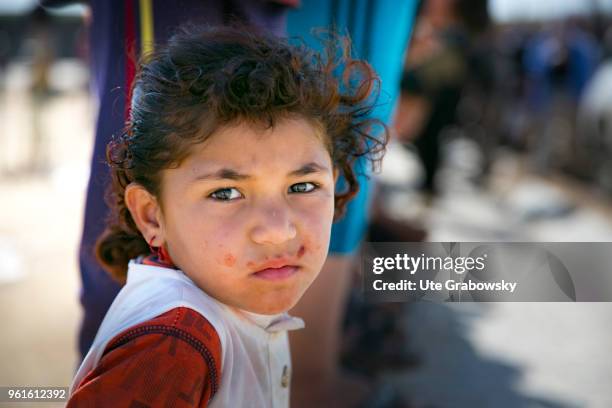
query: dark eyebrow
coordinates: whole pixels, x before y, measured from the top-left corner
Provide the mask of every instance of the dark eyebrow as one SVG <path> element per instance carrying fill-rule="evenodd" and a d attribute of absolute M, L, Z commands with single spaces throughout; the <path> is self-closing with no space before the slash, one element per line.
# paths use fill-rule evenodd
<path fill-rule="evenodd" d="M 318 164 L 314 162 L 311 162 L 304 165 L 298 169 L 293 171 L 288 174 L 291 176 L 301 176 L 308 175 L 314 173 L 330 171 L 327 167 Z"/>
<path fill-rule="evenodd" d="M 238 181 L 251 179 L 252 176 L 245 174 L 241 174 L 230 168 L 223 168 L 213 173 L 200 175 L 195 178 L 195 181 L 206 180 L 219 180 L 226 179 Z M 329 171 L 327 167 L 318 164 L 314 162 L 310 162 L 289 173 L 289 176 L 295 177 L 307 175 L 315 173 Z"/>
<path fill-rule="evenodd" d="M 226 179 L 235 180 L 239 181 L 251 178 L 249 175 L 245 175 L 241 174 L 234 170 L 229 168 L 222 168 L 215 172 L 210 174 L 206 174 L 200 175 L 195 178 L 196 181 L 212 179 L 213 180 L 217 180 Z"/>

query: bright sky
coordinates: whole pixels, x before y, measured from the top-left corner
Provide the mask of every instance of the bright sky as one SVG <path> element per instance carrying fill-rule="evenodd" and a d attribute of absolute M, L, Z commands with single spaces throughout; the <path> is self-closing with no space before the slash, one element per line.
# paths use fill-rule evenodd
<path fill-rule="evenodd" d="M 494 19 L 500 21 L 518 20 L 526 19 L 531 20 L 552 19 L 572 14 L 583 14 L 587 12 L 591 9 L 599 8 L 609 12 L 612 11 L 612 0 L 489 0 L 490 11 Z"/>
<path fill-rule="evenodd" d="M 38 2 L 35 0 L 0 0 L 0 13 L 5 14 L 18 14 L 25 13 L 34 6 Z"/>
<path fill-rule="evenodd" d="M 33 9 L 38 2 L 38 0 L 0 0 L 0 14 L 23 14 L 28 12 Z M 82 14 L 83 6 L 79 4 L 64 7 L 62 12 L 59 14 L 77 15 Z"/>

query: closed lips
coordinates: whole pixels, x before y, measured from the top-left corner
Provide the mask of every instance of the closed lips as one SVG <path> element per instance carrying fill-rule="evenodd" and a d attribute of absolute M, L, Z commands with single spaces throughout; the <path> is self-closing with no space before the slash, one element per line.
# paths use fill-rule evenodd
<path fill-rule="evenodd" d="M 292 264 L 290 260 L 286 259 L 275 259 L 273 260 L 272 260 L 262 264 L 255 268 L 256 270 L 252 273 L 256 273 L 271 269 L 280 269 L 286 267 L 294 267 L 296 268 L 300 266 L 298 265 Z"/>
<path fill-rule="evenodd" d="M 288 278 L 297 273 L 300 267 L 297 265 L 291 264 L 289 260 L 283 259 L 275 259 L 259 266 L 257 271 L 253 272 L 252 274 L 254 277 L 272 281 L 281 280 Z"/>

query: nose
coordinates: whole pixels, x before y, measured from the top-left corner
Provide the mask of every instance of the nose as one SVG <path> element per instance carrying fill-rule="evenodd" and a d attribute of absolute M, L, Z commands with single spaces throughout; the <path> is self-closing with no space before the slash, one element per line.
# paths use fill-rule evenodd
<path fill-rule="evenodd" d="M 286 205 L 278 204 L 267 205 L 254 213 L 255 220 L 250 233 L 252 241 L 259 244 L 281 244 L 291 240 L 297 235 L 297 230 L 291 216 L 291 210 Z"/>

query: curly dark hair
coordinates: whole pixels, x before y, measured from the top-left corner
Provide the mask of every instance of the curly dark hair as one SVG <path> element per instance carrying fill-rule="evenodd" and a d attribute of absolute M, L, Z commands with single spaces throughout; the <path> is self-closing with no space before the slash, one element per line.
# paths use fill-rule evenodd
<path fill-rule="evenodd" d="M 349 39 L 330 32 L 320 36 L 325 45 L 324 52 L 316 53 L 299 41 L 295 43 L 243 27 L 184 28 L 169 41 L 167 46 L 142 59 L 132 90 L 130 116 L 124 132 L 110 142 L 107 148 L 107 160 L 111 167 L 112 183 L 108 197 L 111 213 L 107 228 L 96 244 L 96 256 L 103 266 L 117 280 L 124 282 L 129 259 L 150 253 L 150 248 L 137 228 L 124 200 L 125 187 L 132 182 L 140 184 L 156 197 L 160 197 L 161 170 L 178 166 L 189 154 L 193 145 L 203 142 L 220 127 L 239 122 L 272 128 L 277 121 L 291 116 L 306 119 L 321 129 L 334 166 L 346 180 L 347 190 L 335 194 L 335 220 L 342 215 L 347 203 L 359 190 L 354 167 L 356 158 L 363 156 L 370 160 L 373 170 L 380 164 L 388 138 L 388 131 L 384 123 L 370 116 L 378 96 L 379 80 L 372 68 L 364 61 L 352 59 Z"/>

